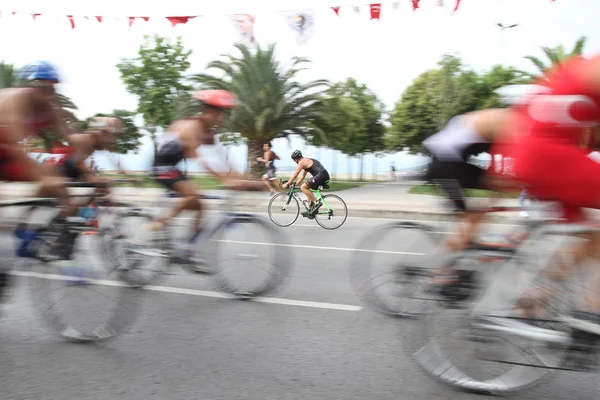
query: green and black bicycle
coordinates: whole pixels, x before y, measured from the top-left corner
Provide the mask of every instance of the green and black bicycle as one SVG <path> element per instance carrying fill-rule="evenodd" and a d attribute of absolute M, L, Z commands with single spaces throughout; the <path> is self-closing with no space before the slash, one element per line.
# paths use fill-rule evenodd
<path fill-rule="evenodd" d="M 338 196 L 334 194 L 330 194 L 322 195 L 320 190 L 329 188 L 328 181 L 317 189 L 311 189 L 317 200 L 318 208 L 313 213 L 309 208 L 307 200 L 302 200 L 298 193 L 300 188 L 294 183 L 287 192 L 281 192 L 272 197 L 268 206 L 268 213 L 272 222 L 278 226 L 285 227 L 292 225 L 298 219 L 301 210 L 300 205 L 301 203 L 304 207 L 303 217 L 315 220 L 322 227 L 329 230 L 333 230 L 338 228 L 343 225 L 347 218 L 348 214 L 348 210 L 344 201 Z M 282 184 L 288 181 L 279 180 Z"/>

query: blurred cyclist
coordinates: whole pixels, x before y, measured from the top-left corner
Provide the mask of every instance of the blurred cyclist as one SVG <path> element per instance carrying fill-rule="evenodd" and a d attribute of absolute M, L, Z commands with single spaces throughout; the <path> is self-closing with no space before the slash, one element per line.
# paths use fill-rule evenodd
<path fill-rule="evenodd" d="M 238 106 L 239 102 L 237 96 L 229 91 L 221 90 L 204 90 L 194 94 L 194 98 L 197 102 L 201 112 L 194 117 L 177 120 L 170 125 L 161 139 L 153 162 L 152 175 L 155 180 L 182 197 L 181 201 L 177 204 L 169 214 L 159 219 L 149 227 L 153 230 L 161 230 L 173 218 L 185 210 L 191 210 L 196 211 L 196 217 L 194 221 L 192 235 L 190 240 L 194 240 L 201 231 L 201 219 L 203 206 L 198 196 L 198 188 L 176 166 L 184 159 L 198 159 L 202 167 L 220 181 L 229 185 L 233 183 L 231 169 L 228 174 L 222 174 L 217 172 L 202 158 L 198 154 L 198 149 L 203 145 L 211 145 L 215 143 L 217 133 L 215 127 L 225 120 L 231 111 Z M 251 182 L 237 182 L 234 187 L 240 189 L 256 189 Z"/>
<path fill-rule="evenodd" d="M 61 178 L 54 173 L 50 167 L 41 164 L 30 158 L 22 144 L 24 140 L 33 137 L 43 138 L 50 129 L 56 132 L 65 140 L 70 132 L 63 117 L 63 110 L 59 107 L 56 96 L 55 85 L 60 82 L 56 69 L 49 62 L 41 61 L 27 65 L 17 73 L 18 87 L 0 90 L 0 179 L 6 181 L 32 181 L 41 183 L 35 196 L 43 196 L 48 195 L 57 197 L 63 206 L 68 206 L 68 200 L 66 188 L 61 185 Z M 0 295 L 8 279 L 6 273 L 0 271 Z"/>

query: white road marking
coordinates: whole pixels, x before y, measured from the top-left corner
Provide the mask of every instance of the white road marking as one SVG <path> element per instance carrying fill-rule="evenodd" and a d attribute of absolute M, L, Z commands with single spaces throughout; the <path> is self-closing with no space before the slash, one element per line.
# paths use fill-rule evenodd
<path fill-rule="evenodd" d="M 319 246 L 307 245 L 283 244 L 277 243 L 253 242 L 248 241 L 226 240 L 217 240 L 217 242 L 229 243 L 246 244 L 264 246 L 275 246 L 295 248 L 320 249 L 321 250 L 348 251 L 367 252 L 374 253 L 391 254 L 414 255 L 420 255 L 422 256 L 426 254 L 424 253 L 407 252 L 395 251 L 376 250 L 334 247 Z"/>
<path fill-rule="evenodd" d="M 332 310 L 357 312 L 362 310 L 363 307 L 345 304 L 330 303 L 299 300 L 269 297 L 256 297 L 250 299 L 250 301 L 263 303 L 312 308 L 328 309 Z M 147 286 L 142 289 L 158 292 L 206 297 L 229 299 L 236 299 L 237 297 L 225 293 L 192 289 L 162 286 Z M 19 276 L 53 280 L 77 280 L 81 278 L 52 274 L 45 274 L 27 271 L 12 271 L 11 274 Z M 121 282 L 109 280 L 101 280 L 89 279 L 90 282 L 98 285 L 118 287 L 127 287 L 127 285 Z"/>

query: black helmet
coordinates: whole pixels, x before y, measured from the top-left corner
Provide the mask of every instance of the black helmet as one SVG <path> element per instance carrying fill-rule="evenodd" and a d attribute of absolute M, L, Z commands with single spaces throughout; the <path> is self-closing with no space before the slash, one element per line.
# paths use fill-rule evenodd
<path fill-rule="evenodd" d="M 292 160 L 295 160 L 303 157 L 301 151 L 299 150 L 295 150 L 292 154 L 291 156 Z"/>

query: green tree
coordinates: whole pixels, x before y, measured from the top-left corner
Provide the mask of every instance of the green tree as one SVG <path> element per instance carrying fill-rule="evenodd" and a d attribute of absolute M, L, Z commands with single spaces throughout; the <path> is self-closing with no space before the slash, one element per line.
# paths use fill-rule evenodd
<path fill-rule="evenodd" d="M 321 128 L 317 125 L 323 112 L 322 93 L 329 86 L 326 80 L 317 80 L 302 84 L 297 79 L 298 75 L 309 61 L 304 58 L 294 57 L 289 68 L 284 68 L 275 58 L 275 45 L 269 45 L 266 49 L 258 45 L 254 51 L 244 44 L 234 45 L 241 55 L 223 55 L 224 59 L 213 61 L 206 68 L 218 71 L 218 75 L 198 74 L 193 79 L 204 87 L 211 89 L 223 89 L 231 91 L 239 96 L 241 106 L 234 110 L 225 128 L 229 132 L 238 133 L 245 139 L 248 147 L 248 166 L 250 174 L 256 177 L 261 174 L 262 169 L 255 160 L 262 154 L 262 146 L 264 142 L 294 134 L 304 136 L 322 134 Z"/>
<path fill-rule="evenodd" d="M 438 64 L 439 68 L 427 71 L 416 78 L 403 94 L 390 117 L 391 126 L 388 131 L 387 144 L 390 149 L 398 149 L 407 148 L 412 152 L 420 152 L 424 150 L 421 144 L 425 139 L 445 126 L 449 119 L 456 115 L 485 108 L 502 106 L 494 90 L 505 85 L 527 82 L 527 78 L 520 72 L 511 67 L 497 65 L 480 74 L 464 66 L 460 59 L 451 55 L 444 55 Z"/>
<path fill-rule="evenodd" d="M 328 147 L 341 151 L 351 157 L 360 156 L 361 161 L 360 174 L 360 180 L 363 175 L 363 158 L 365 154 L 378 152 L 385 149 L 384 137 L 387 130 L 382 122 L 383 104 L 377 97 L 365 84 L 359 83 L 354 78 L 350 78 L 345 81 L 334 84 L 328 92 L 328 101 L 324 103 L 331 118 L 325 118 L 324 129 Z M 315 138 L 311 138 L 311 144 L 315 145 Z M 316 137 L 317 143 L 322 139 Z"/>
<path fill-rule="evenodd" d="M 156 150 L 156 137 L 158 132 L 173 122 L 181 111 L 180 98 L 189 98 L 187 91 L 192 88 L 186 83 L 185 75 L 190 66 L 189 57 L 192 51 L 185 50 L 179 37 L 173 42 L 168 38 L 155 35 L 145 37 L 145 41 L 141 46 L 136 57 L 122 59 L 117 66 L 127 90 L 138 97 L 137 113 L 143 116 L 145 130 L 149 132 Z"/>
<path fill-rule="evenodd" d="M 582 54 L 588 37 L 582 36 L 576 42 L 571 51 L 567 52 L 562 44 L 555 47 L 548 47 L 542 46 L 541 49 L 547 60 L 544 61 L 537 56 L 529 55 L 524 57 L 533 63 L 537 70 L 536 72 L 532 73 L 525 71 L 521 72 L 531 80 L 536 80 L 542 78 L 546 71 L 554 67 L 558 66 L 565 61 L 571 58 Z"/>

